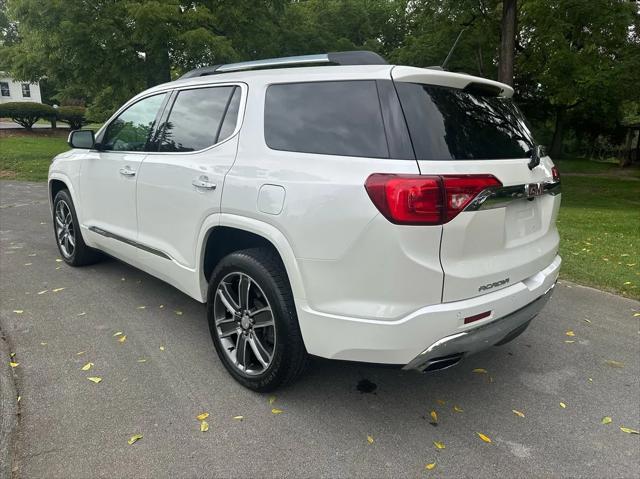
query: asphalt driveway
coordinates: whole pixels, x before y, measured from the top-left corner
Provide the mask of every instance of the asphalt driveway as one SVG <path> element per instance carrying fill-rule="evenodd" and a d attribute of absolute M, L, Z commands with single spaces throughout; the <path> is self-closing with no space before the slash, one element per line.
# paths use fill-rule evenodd
<path fill-rule="evenodd" d="M 12 476 L 23 478 L 48 477 L 368 477 L 638 477 L 640 469 L 640 436 L 623 432 L 620 426 L 640 430 L 640 343 L 639 320 L 640 303 L 563 282 L 551 302 L 523 336 L 506 345 L 468 359 L 458 367 L 426 376 L 386 367 L 316 360 L 298 383 L 273 395 L 251 393 L 234 382 L 219 363 L 209 337 L 203 306 L 155 278 L 112 259 L 88 268 L 70 268 L 60 261 L 54 242 L 44 184 L 0 182 L 0 327 L 17 366 L 11 369 L 19 397 L 17 427 L 13 436 Z M 208 411 L 209 430 L 202 433 L 196 415 Z M 144 437 L 130 446 L 127 441 L 136 433 Z M 101 377 L 101 383 L 92 383 L 87 377 Z M 484 442 L 477 433 L 485 434 L 492 442 Z M 94 363 L 88 371 L 80 370 L 86 363 Z M 429 414 L 437 411 L 436 426 Z M 446 446 L 437 450 L 434 441 Z"/>

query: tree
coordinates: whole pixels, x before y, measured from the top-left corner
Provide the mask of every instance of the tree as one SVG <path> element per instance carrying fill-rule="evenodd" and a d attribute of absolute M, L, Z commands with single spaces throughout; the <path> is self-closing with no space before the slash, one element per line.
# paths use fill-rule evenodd
<path fill-rule="evenodd" d="M 55 117 L 55 111 L 51 106 L 39 103 L 31 102 L 7 102 L 9 103 L 0 104 L 0 117 L 6 117 L 10 118 L 16 123 L 30 131 L 32 127 L 41 118 L 50 119 Z"/>
<path fill-rule="evenodd" d="M 572 118 L 587 117 L 600 122 L 601 128 L 614 124 L 620 115 L 621 106 L 626 99 L 632 99 L 638 94 L 629 85 L 640 84 L 640 63 L 638 32 L 629 28 L 637 21 L 637 8 L 633 3 L 616 0 L 592 0 L 585 2 L 574 0 L 531 0 L 523 3 L 520 12 L 519 53 L 516 59 L 516 84 L 526 85 L 524 98 L 530 110 L 537 108 L 546 112 L 545 116 L 553 122 L 550 155 L 561 156 L 564 135 Z"/>
<path fill-rule="evenodd" d="M 500 53 L 498 75 L 498 80 L 509 85 L 513 85 L 515 47 L 517 15 L 517 0 L 503 0 L 503 4 L 501 26 L 501 30 Z"/>

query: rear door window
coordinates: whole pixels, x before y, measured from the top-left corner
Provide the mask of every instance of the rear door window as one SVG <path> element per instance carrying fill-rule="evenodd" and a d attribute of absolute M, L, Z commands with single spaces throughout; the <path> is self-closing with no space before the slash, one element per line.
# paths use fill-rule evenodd
<path fill-rule="evenodd" d="M 389 158 L 389 153 L 377 89 L 375 81 L 364 80 L 359 81 L 308 82 L 304 83 L 277 84 L 269 86 L 266 93 L 265 108 L 265 142 L 271 149 L 309 153 L 365 157 Z"/>
<path fill-rule="evenodd" d="M 521 112 L 510 99 L 484 94 L 480 91 L 468 91 L 445 87 L 401 82 L 397 82 L 396 86 L 408 126 L 417 160 L 465 160 L 529 158 L 534 150 L 534 140 Z"/>
<path fill-rule="evenodd" d="M 188 152 L 201 150 L 209 147 L 224 140 L 234 131 L 238 115 L 240 88 L 236 86 L 220 86 L 185 90 L 179 91 L 170 111 L 167 119 L 162 126 L 158 140 L 160 152 Z"/>

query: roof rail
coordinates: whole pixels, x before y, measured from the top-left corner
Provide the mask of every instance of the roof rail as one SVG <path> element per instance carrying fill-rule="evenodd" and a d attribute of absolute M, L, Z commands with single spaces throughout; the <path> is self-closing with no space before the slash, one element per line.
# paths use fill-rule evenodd
<path fill-rule="evenodd" d="M 179 79 L 191 78 L 216 74 L 239 71 L 284 67 L 292 67 L 310 65 L 332 65 L 384 65 L 389 64 L 379 55 L 370 51 L 349 51 L 345 52 L 338 52 L 310 55 L 296 56 L 241 62 L 237 63 L 217 65 L 199 68 L 190 71 L 180 77 Z"/>

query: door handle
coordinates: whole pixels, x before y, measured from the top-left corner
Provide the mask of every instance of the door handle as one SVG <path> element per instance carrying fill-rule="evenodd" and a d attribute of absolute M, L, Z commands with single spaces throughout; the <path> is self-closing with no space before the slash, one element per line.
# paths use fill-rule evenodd
<path fill-rule="evenodd" d="M 216 184 L 211 182 L 210 182 L 208 177 L 204 175 L 192 180 L 192 185 L 196 187 L 197 188 L 209 190 L 213 190 L 216 188 Z"/>
<path fill-rule="evenodd" d="M 126 166 L 124 167 L 119 169 L 119 173 L 124 176 L 131 177 L 135 176 L 136 172 L 129 167 L 130 166 Z"/>

